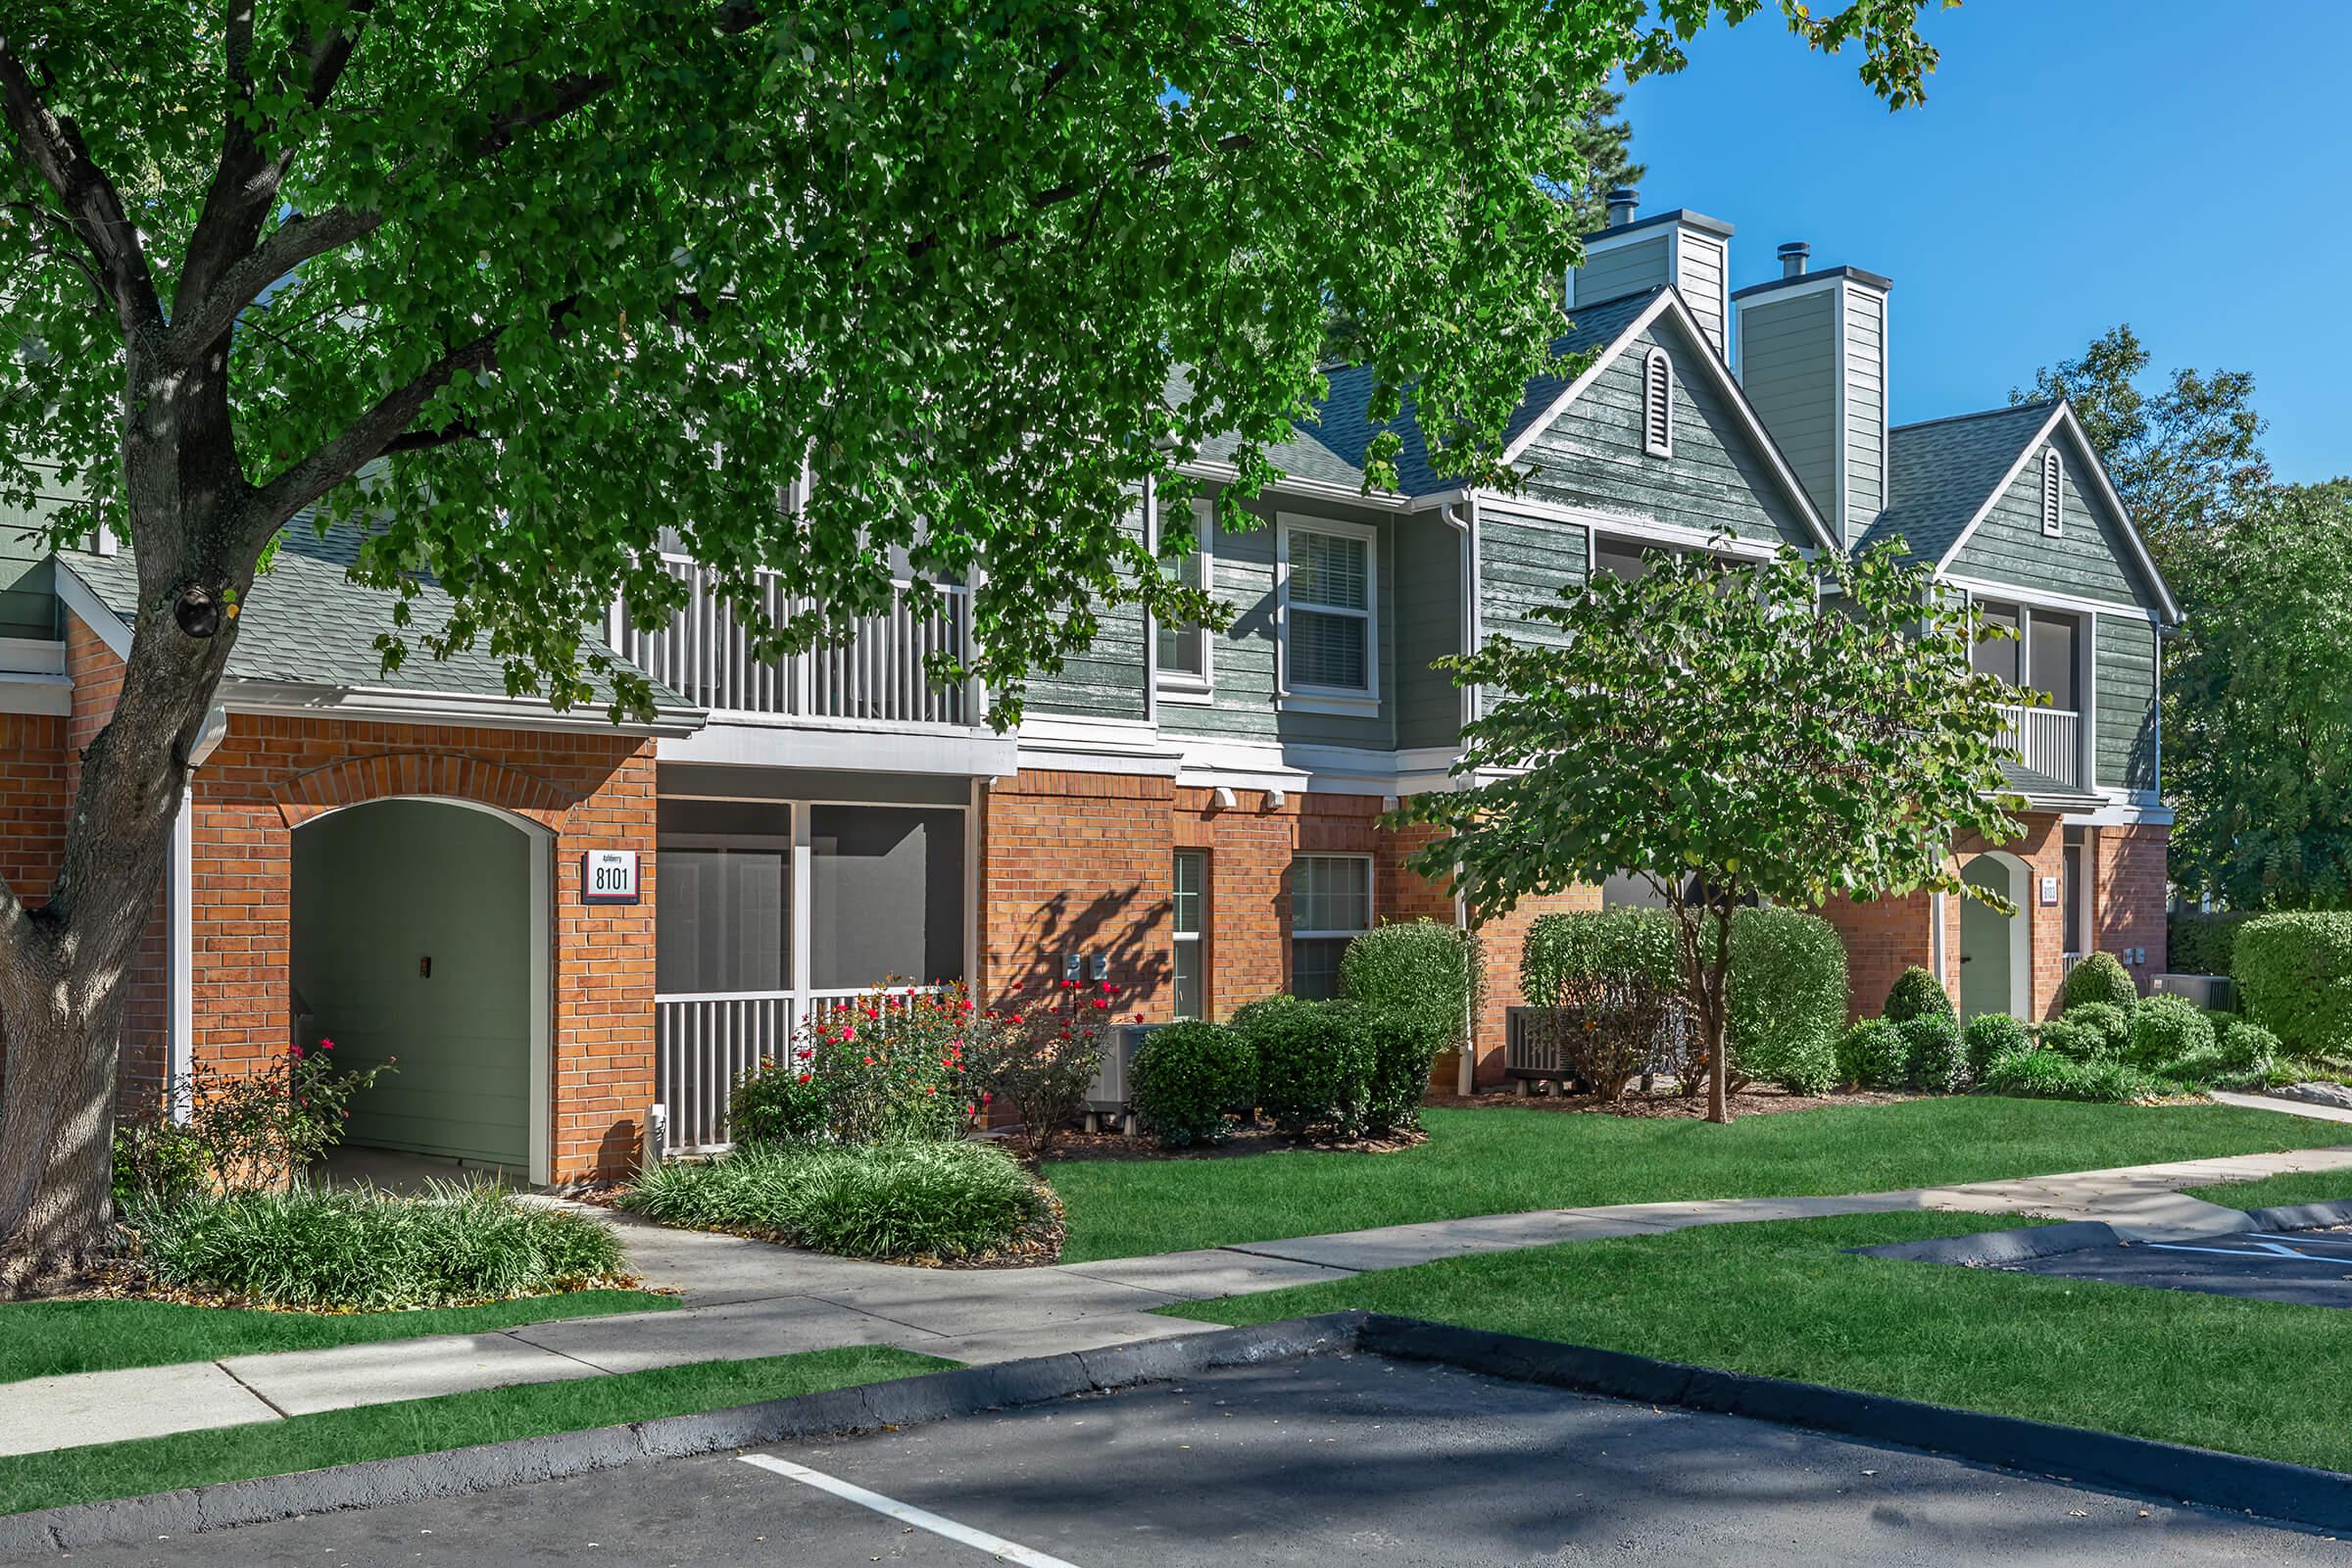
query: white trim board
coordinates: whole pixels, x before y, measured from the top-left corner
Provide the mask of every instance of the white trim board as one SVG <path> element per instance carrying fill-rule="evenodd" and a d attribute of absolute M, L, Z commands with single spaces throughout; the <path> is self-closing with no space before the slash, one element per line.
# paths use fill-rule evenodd
<path fill-rule="evenodd" d="M 120 659 L 128 662 L 131 645 L 131 630 L 88 584 L 74 572 L 64 555 L 54 556 L 53 579 L 58 596 L 68 609 Z"/>

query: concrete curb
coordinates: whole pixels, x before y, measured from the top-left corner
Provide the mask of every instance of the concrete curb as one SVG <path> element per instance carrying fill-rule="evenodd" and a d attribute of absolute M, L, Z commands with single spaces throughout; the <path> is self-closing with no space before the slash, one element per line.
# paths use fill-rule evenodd
<path fill-rule="evenodd" d="M 822 1435 L 878 1430 L 1188 1376 L 1214 1368 L 1282 1360 L 1354 1345 L 1363 1314 L 1339 1313 L 1239 1329 L 1214 1330 L 1106 1348 L 977 1366 L 713 1411 L 124 1498 L 0 1516 L 0 1554 L 45 1553 L 175 1537 L 290 1517 L 469 1494 L 614 1468 Z"/>
<path fill-rule="evenodd" d="M 2285 1230 L 2327 1228 L 2352 1225 L 2352 1202 L 2337 1201 L 2275 1206 L 2249 1211 L 2247 1216 L 2253 1228 L 2259 1230 Z"/>
<path fill-rule="evenodd" d="M 1786 1380 L 1721 1371 L 1618 1352 L 1372 1314 L 1359 1332 L 1357 1348 L 1366 1353 L 1439 1362 L 1467 1370 L 1621 1399 L 1727 1414 L 1919 1450 L 2129 1495 L 2259 1516 L 2337 1534 L 2352 1533 L 2352 1475 L 2292 1464 Z"/>
<path fill-rule="evenodd" d="M 1858 1254 L 1946 1264 L 1969 1266 L 2028 1261 L 2097 1247 L 2119 1245 L 2123 1239 L 2109 1223 L 2099 1221 L 2072 1221 L 2053 1224 L 1850 1250 Z"/>

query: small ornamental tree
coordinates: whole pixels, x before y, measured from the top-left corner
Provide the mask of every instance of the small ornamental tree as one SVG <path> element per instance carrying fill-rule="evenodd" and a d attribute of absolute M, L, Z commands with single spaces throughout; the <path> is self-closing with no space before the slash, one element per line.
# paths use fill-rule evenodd
<path fill-rule="evenodd" d="M 1790 549 L 1756 563 L 1653 553 L 1639 580 L 1600 575 L 1534 612 L 1545 641 L 1493 639 L 1479 652 L 1447 662 L 1459 683 L 1481 689 L 1484 713 L 1465 728 L 1456 789 L 1415 797 L 1397 815 L 1446 830 L 1410 859 L 1416 871 L 1450 884 L 1485 920 L 1525 900 L 1631 873 L 1656 889 L 1675 919 L 1682 987 L 1708 1069 L 1710 1120 L 1729 1120 L 1725 1041 L 1734 910 L 1756 899 L 1815 907 L 1837 893 L 1868 898 L 1931 889 L 2009 906 L 1961 880 L 1948 851 L 1965 836 L 2004 842 L 2021 832 L 2001 768 L 2002 709 L 2017 693 L 1970 664 L 1973 642 L 1996 634 L 1974 606 L 1946 599 L 1889 544 L 1849 563 L 1812 564 Z"/>

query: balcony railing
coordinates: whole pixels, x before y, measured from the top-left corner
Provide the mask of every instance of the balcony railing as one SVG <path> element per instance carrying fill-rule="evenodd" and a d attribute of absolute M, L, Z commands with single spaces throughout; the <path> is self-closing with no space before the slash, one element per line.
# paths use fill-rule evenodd
<path fill-rule="evenodd" d="M 2003 709 L 2007 723 L 2000 737 L 2001 744 L 2019 754 L 2026 765 L 2077 789 L 2085 784 L 2082 743 L 2082 715 L 2075 710 L 2012 706 Z"/>
<path fill-rule="evenodd" d="M 656 996 L 657 1090 L 667 1116 L 669 1152 L 680 1153 L 714 1152 L 729 1147 L 728 1106 L 732 1090 L 742 1076 L 766 1061 L 785 1062 L 808 1044 L 799 1036 L 802 1024 L 827 1018 L 876 993 L 870 987 L 830 990 L 664 994 Z M 939 987 L 900 986 L 887 988 L 888 996 L 935 994 Z"/>
<path fill-rule="evenodd" d="M 637 631 L 616 610 L 612 630 L 612 646 L 656 680 L 704 709 L 808 721 L 960 726 L 978 723 L 986 706 L 976 682 L 940 687 L 927 673 L 933 654 L 969 657 L 971 626 L 968 589 L 943 586 L 929 604 L 901 602 L 882 614 L 858 618 L 846 641 L 771 661 L 754 657 L 750 635 L 703 566 L 684 557 L 667 556 L 664 568 L 688 587 L 688 602 L 661 628 Z M 762 573 L 762 611 L 774 622 L 810 608 L 810 602 L 787 595 L 774 576 Z"/>

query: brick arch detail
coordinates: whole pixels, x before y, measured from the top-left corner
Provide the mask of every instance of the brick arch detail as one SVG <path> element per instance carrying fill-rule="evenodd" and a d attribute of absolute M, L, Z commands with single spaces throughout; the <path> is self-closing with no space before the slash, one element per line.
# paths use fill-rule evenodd
<path fill-rule="evenodd" d="M 579 799 L 546 780 L 503 764 L 460 754 L 407 752 L 349 759 L 296 775 L 271 791 L 282 819 L 291 829 L 340 808 L 392 798 L 438 797 L 490 806 L 530 819 L 561 835 L 566 814 Z"/>

